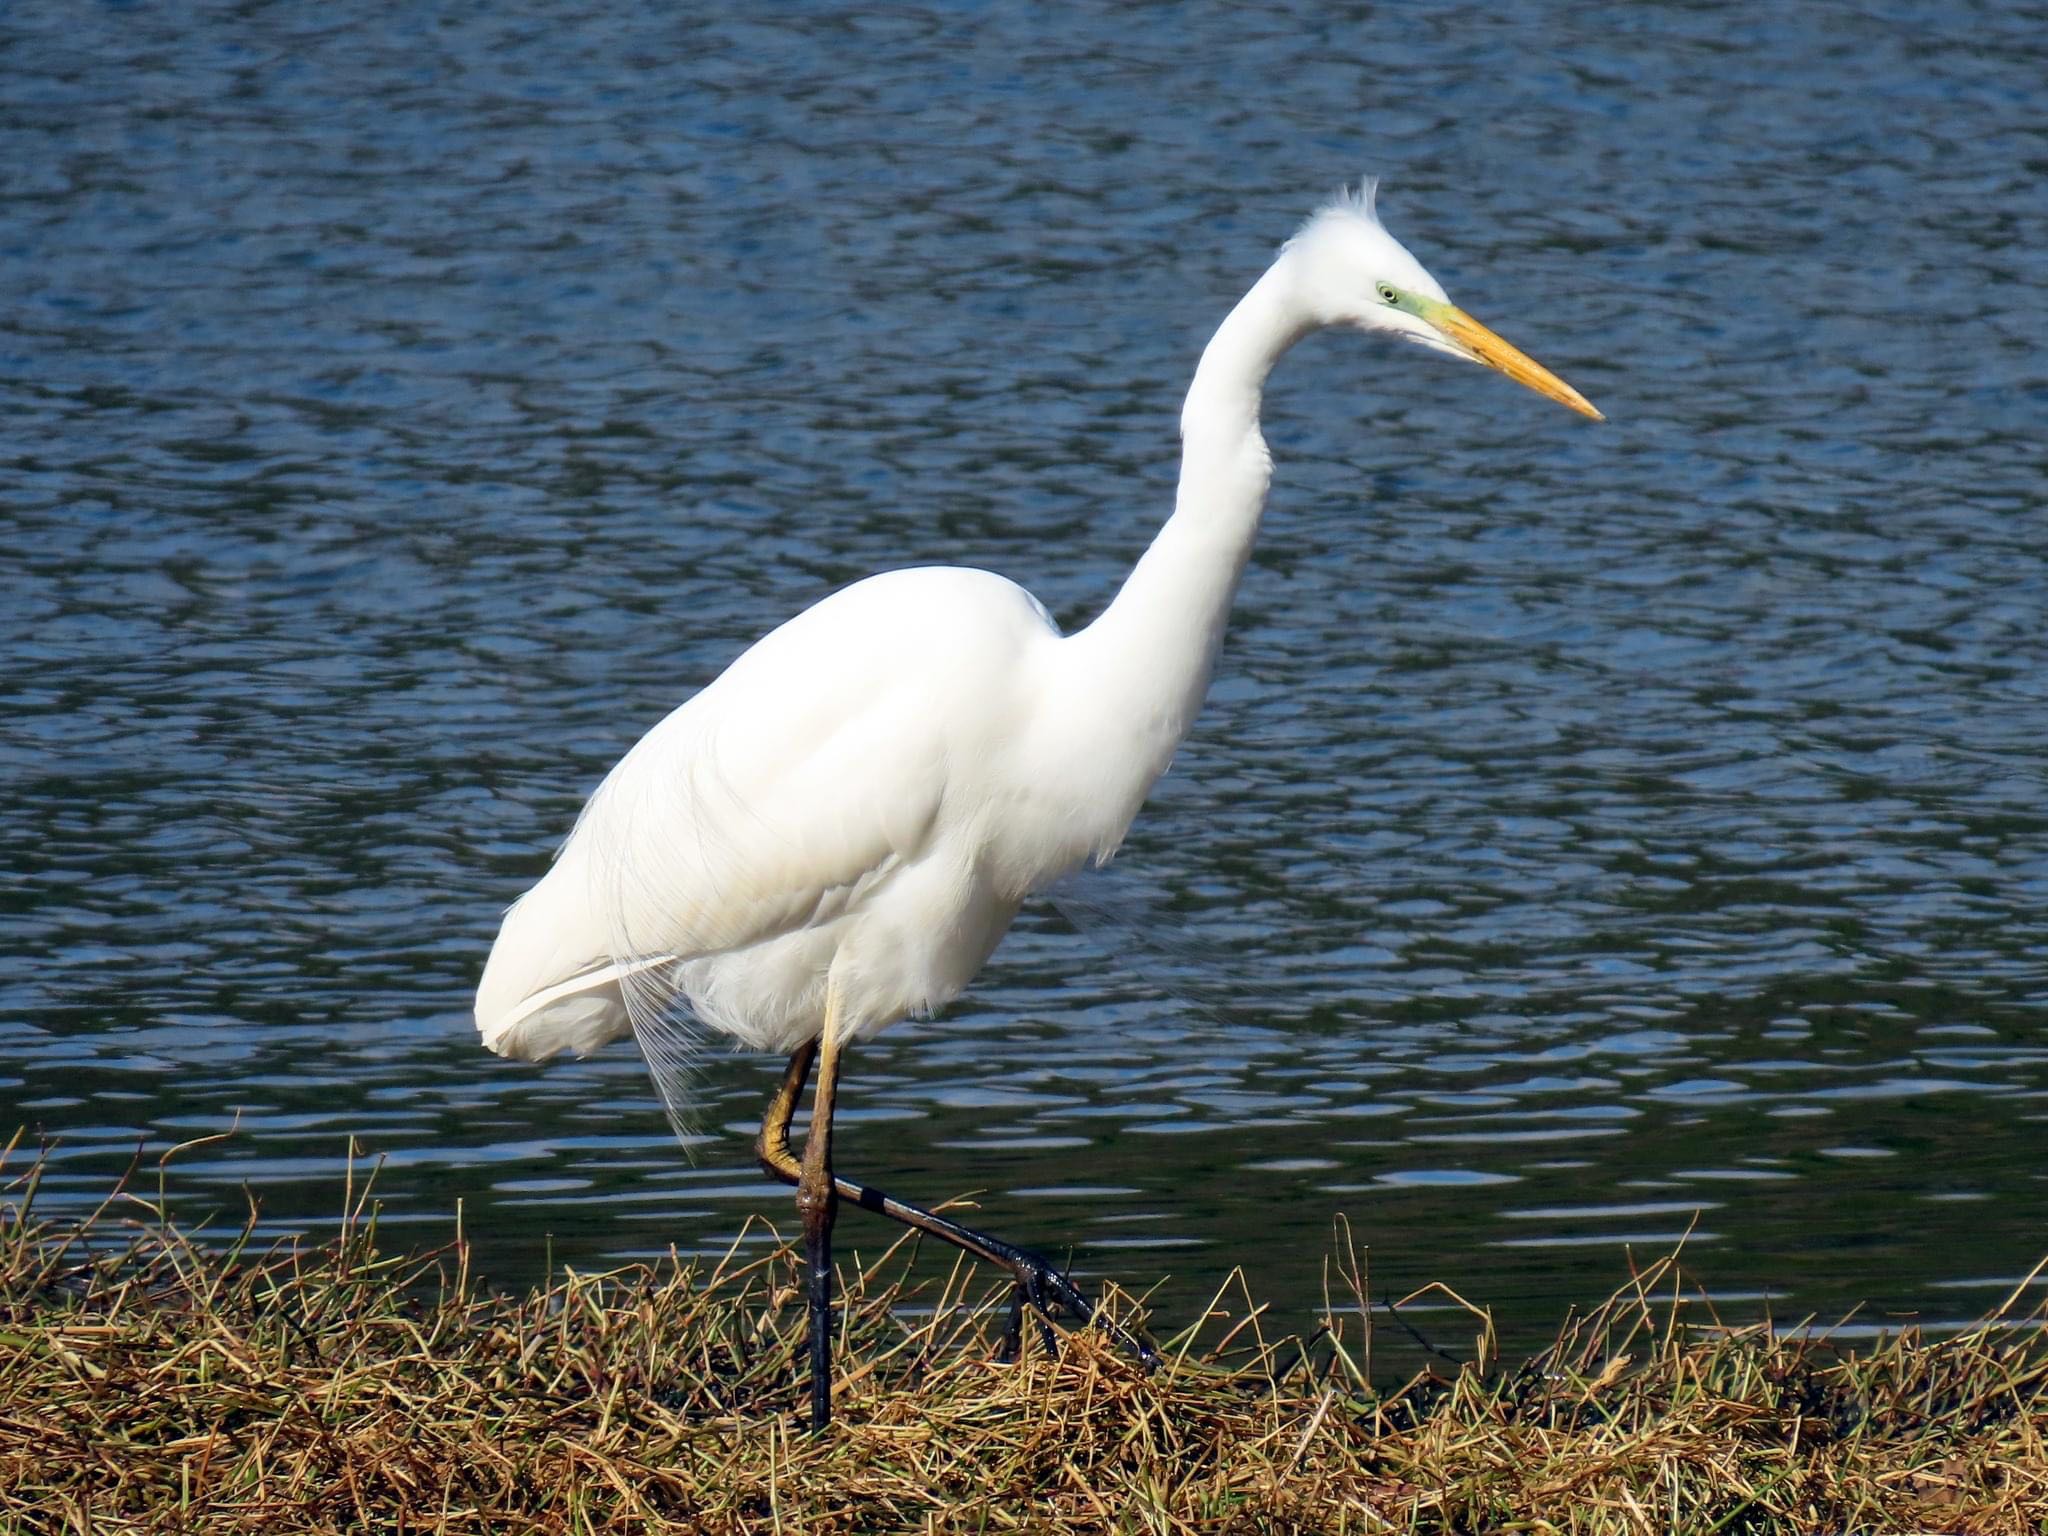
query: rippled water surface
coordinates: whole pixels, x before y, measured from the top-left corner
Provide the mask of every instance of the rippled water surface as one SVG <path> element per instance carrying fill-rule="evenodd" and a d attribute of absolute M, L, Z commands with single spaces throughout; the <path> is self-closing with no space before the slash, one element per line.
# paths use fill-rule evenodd
<path fill-rule="evenodd" d="M 629 1044 L 582 1064 L 509 1065 L 476 1048 L 467 1004 L 500 909 L 536 875 L 593 783 L 636 735 L 772 623 L 869 569 L 936 560 L 988 565 L 1025 581 L 1070 625 L 1099 609 L 1171 501 L 1178 401 L 1206 333 L 1317 198 L 1373 168 L 1388 220 L 1461 301 L 1579 384 L 1613 419 L 1598 429 L 1480 370 L 1328 336 L 1287 359 L 1267 401 L 1276 485 L 1209 708 L 1076 928 L 1032 908 L 966 1001 L 851 1058 L 840 1162 L 911 1195 L 980 1194 L 986 1224 L 1192 1312 L 1236 1263 L 1290 1327 L 1309 1319 L 1338 1213 L 1371 1245 L 1375 1291 L 1448 1281 L 1525 1343 L 1690 1229 L 1689 1262 L 1728 1314 L 1970 1317 L 2048 1250 L 2048 890 L 2044 294 L 2048 281 L 2048 33 L 2020 7 L 1686 8 L 1003 7 L 785 10 L 755 21 L 513 3 L 450 17 L 350 3 L 252 8 L 11 7 L 0 20 L 0 573 L 1 1119 L 60 1139 L 52 1198 L 95 1199 L 131 1152 L 240 1128 L 171 1164 L 182 1209 L 238 1211 L 246 1184 L 277 1230 L 330 1220 L 348 1136 L 383 1156 L 387 1222 L 439 1236 L 459 1200 L 493 1276 L 729 1242 L 756 1212 L 789 1219 L 746 1144 L 777 1063 L 720 1056 L 703 1074 L 703 1143 L 680 1156 Z"/>

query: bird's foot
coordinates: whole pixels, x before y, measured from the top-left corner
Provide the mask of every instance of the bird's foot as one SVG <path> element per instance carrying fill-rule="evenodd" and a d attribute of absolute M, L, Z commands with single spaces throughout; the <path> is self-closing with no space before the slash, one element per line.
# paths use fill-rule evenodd
<path fill-rule="evenodd" d="M 1065 1273 L 1041 1255 L 1018 1249 L 1009 1263 L 1016 1282 L 997 1358 L 1006 1363 L 1016 1360 L 1021 1343 L 1022 1322 L 1027 1306 L 1036 1320 L 1048 1355 L 1057 1352 L 1057 1336 L 1049 1320 L 1056 1309 L 1083 1325 L 1100 1325 L 1120 1347 L 1149 1372 L 1162 1362 L 1154 1347 L 1110 1317 L 1099 1303 L 1086 1298 Z"/>

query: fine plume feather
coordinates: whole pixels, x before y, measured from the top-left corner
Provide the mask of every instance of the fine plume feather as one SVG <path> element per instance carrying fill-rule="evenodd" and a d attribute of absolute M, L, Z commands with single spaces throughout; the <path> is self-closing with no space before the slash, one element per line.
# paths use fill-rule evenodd
<path fill-rule="evenodd" d="M 1304 239 L 1314 230 L 1328 221 L 1342 219 L 1358 219 L 1377 227 L 1383 227 L 1376 208 L 1376 196 L 1379 178 L 1365 175 L 1355 189 L 1342 185 L 1330 200 L 1319 206 L 1296 230 L 1282 248 L 1292 247 Z"/>
<path fill-rule="evenodd" d="M 678 994 L 674 981 L 643 988 L 636 979 L 625 986 L 632 1028 L 665 1113 L 678 1140 L 688 1149 L 695 1137 L 691 1090 L 702 1051 L 701 1031 Z"/>
<path fill-rule="evenodd" d="M 703 1045 L 701 1027 L 690 1013 L 682 982 L 684 962 L 665 954 L 654 963 L 638 969 L 622 979 L 620 997 L 665 1115 L 686 1151 L 693 1141 L 692 1090 Z M 639 866 L 600 844 L 600 867 L 610 875 L 610 888 L 599 897 L 613 952 L 629 952 L 637 946 L 627 913 L 646 909 L 654 894 L 635 882 L 644 876 Z"/>
<path fill-rule="evenodd" d="M 1355 191 L 1341 186 L 1336 196 L 1328 207 L 1345 210 L 1375 223 L 1379 222 L 1376 210 L 1376 194 L 1379 183 L 1379 177 L 1368 175 L 1362 177 Z"/>

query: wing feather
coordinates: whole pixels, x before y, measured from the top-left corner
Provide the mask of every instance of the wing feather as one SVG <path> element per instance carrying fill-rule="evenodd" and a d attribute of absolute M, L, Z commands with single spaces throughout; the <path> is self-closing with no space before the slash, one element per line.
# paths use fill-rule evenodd
<path fill-rule="evenodd" d="M 801 631 L 823 606 L 770 636 L 640 739 L 594 792 L 548 874 L 508 912 L 479 989 L 477 1017 L 486 1044 L 504 1053 L 535 1060 L 563 1049 L 587 1050 L 670 1008 L 681 963 L 758 944 L 834 916 L 925 846 L 943 804 L 946 760 L 943 718 L 912 668 L 882 664 L 870 645 L 831 645 Z M 607 1006 L 601 1028 L 567 1005 L 594 995 Z"/>
<path fill-rule="evenodd" d="M 504 1054 L 535 1060 L 565 1049 L 583 1053 L 629 1032 L 637 1035 L 666 1107 L 681 1129 L 698 1034 L 682 1004 L 695 1001 L 707 1022 L 744 1037 L 749 1009 L 767 1006 L 760 996 L 684 997 L 708 973 L 703 961 L 805 931 L 828 931 L 928 849 L 947 824 L 949 782 L 964 763 L 985 774 L 991 721 L 1003 721 L 1018 657 L 1057 630 L 1030 595 L 999 577 L 962 569 L 893 572 L 844 589 L 761 640 L 712 683 L 648 732 L 595 791 L 547 875 L 508 912 L 478 990 L 477 1020 L 486 1045 Z M 832 947 L 820 946 L 819 990 Z"/>

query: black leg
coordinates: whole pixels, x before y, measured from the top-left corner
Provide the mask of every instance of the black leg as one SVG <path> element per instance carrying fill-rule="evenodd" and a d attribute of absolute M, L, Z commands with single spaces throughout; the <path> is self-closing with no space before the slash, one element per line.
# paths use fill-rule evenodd
<path fill-rule="evenodd" d="M 1099 1323 L 1124 1350 L 1149 1369 L 1160 1364 L 1160 1357 L 1150 1345 L 1100 1313 L 1099 1305 L 1084 1296 L 1059 1267 L 1042 1255 L 965 1226 L 933 1211 L 845 1178 L 834 1179 L 839 1195 L 866 1210 L 873 1211 L 935 1237 L 1010 1272 L 1018 1284 L 1013 1310 L 1027 1304 L 1040 1315 L 1041 1323 L 1057 1309 L 1081 1324 Z"/>
<path fill-rule="evenodd" d="M 1057 1308 L 1079 1323 L 1100 1322 L 1122 1348 L 1149 1369 L 1161 1363 L 1158 1354 L 1147 1342 L 1105 1318 L 1056 1265 L 1044 1257 L 847 1178 L 830 1175 L 830 1190 L 835 1196 L 927 1234 L 1008 1271 L 1017 1282 L 999 1351 L 999 1359 L 1015 1359 L 1020 1344 L 1022 1321 L 1027 1305 L 1034 1313 L 1049 1353 L 1056 1348 L 1056 1337 L 1046 1318 Z M 806 1213 L 806 1250 L 810 1265 L 809 1295 L 813 1319 L 812 1347 L 815 1424 L 820 1423 L 816 1384 L 827 1375 L 817 1368 L 826 1333 L 816 1325 L 821 1314 L 829 1318 L 831 1287 L 829 1260 L 831 1213 L 824 1218 L 822 1255 L 812 1239 L 812 1226 L 802 1187 L 813 1146 L 809 1139 L 800 1163 L 788 1143 L 791 1120 L 819 1045 L 810 1041 L 792 1055 L 782 1081 L 766 1109 L 755 1147 L 760 1164 L 772 1177 L 799 1187 L 799 1208 Z M 829 1171 L 829 1143 L 820 1148 Z M 821 1075 L 820 1091 L 830 1100 Z M 819 1123 L 814 1109 L 813 1133 Z M 824 1411 L 829 1417 L 829 1396 Z"/>
<path fill-rule="evenodd" d="M 839 1195 L 831 1169 L 830 1140 L 839 1051 L 836 1007 L 828 1003 L 825 1029 L 820 1041 L 818 1077 L 798 1181 L 797 1203 L 803 1224 L 808 1272 L 809 1342 L 811 1385 L 811 1428 L 814 1433 L 824 1431 L 831 1419 L 831 1365 L 833 1272 L 831 1239 Z"/>
<path fill-rule="evenodd" d="M 996 1357 L 1001 1363 L 1012 1363 L 1018 1359 L 1021 1347 L 1022 1322 L 1027 1308 L 1027 1287 L 1020 1282 L 1013 1286 L 1008 1313 Z M 1043 1347 L 1049 1356 L 1057 1352 L 1057 1335 L 1041 1310 L 1033 1309 L 1033 1315 L 1038 1327 Z M 1118 1337 L 1149 1367 L 1157 1364 L 1157 1360 L 1146 1345 L 1116 1330 Z"/>
<path fill-rule="evenodd" d="M 831 1414 L 831 1362 L 833 1277 L 831 1240 L 833 1220 L 831 1209 L 837 1198 L 828 1188 L 822 1217 L 805 1210 L 811 1413 L 811 1430 L 819 1433 L 829 1425 Z"/>

